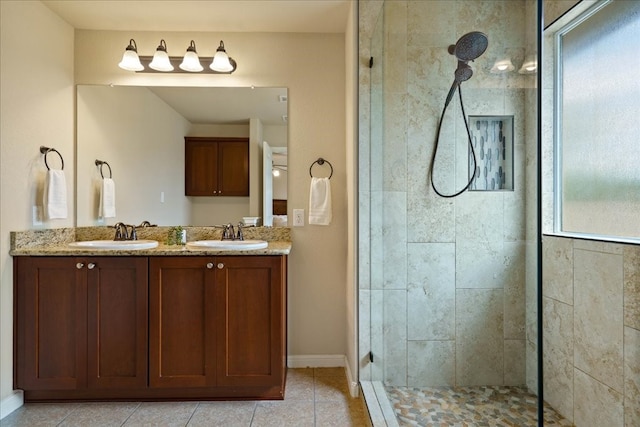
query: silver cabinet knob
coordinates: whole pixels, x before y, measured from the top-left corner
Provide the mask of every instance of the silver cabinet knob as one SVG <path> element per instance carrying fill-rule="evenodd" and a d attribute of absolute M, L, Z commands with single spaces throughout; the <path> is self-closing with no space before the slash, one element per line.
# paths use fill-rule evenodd
<path fill-rule="evenodd" d="M 82 269 L 84 266 L 84 264 L 79 262 L 79 263 L 76 264 L 76 268 L 78 269 Z"/>
<path fill-rule="evenodd" d="M 94 263 L 89 263 L 87 267 L 89 268 L 87 269 L 91 269 L 95 268 L 96 264 Z"/>
<path fill-rule="evenodd" d="M 218 269 L 222 269 L 224 268 L 224 264 L 222 263 L 218 263 L 217 266 Z"/>
<path fill-rule="evenodd" d="M 206 266 L 208 269 L 212 269 L 214 265 L 214 264 L 210 262 L 206 264 Z"/>

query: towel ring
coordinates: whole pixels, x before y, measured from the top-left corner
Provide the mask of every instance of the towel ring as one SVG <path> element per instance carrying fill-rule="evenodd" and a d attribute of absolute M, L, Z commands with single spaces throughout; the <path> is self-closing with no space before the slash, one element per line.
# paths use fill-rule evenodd
<path fill-rule="evenodd" d="M 61 162 L 61 170 L 64 170 L 64 160 L 60 153 L 56 149 L 43 146 L 40 147 L 40 152 L 44 155 L 44 159 L 47 170 L 50 170 L 50 168 L 47 161 L 47 155 L 49 152 L 53 152 L 57 153 L 60 158 Z"/>
<path fill-rule="evenodd" d="M 99 166 L 100 170 L 101 177 L 104 179 L 105 178 L 103 172 L 103 165 L 106 165 L 109 169 L 109 174 L 110 172 L 109 178 L 112 178 L 112 171 L 110 166 L 108 163 L 108 162 L 96 159 L 95 161 L 95 165 L 98 166 Z"/>
<path fill-rule="evenodd" d="M 332 177 L 333 173 L 333 168 L 330 162 L 329 161 L 322 158 L 318 158 L 317 160 L 312 163 L 309 169 L 309 173 L 312 178 L 313 178 L 312 170 L 313 166 L 317 163 L 317 164 L 322 166 L 325 162 L 329 165 L 330 169 L 330 174 L 328 178 L 330 179 Z"/>

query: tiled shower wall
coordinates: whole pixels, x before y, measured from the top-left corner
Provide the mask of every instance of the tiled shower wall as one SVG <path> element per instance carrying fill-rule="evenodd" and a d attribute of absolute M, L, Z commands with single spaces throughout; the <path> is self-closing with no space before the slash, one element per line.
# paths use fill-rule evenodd
<path fill-rule="evenodd" d="M 578 427 L 602 426 L 621 427 L 640 427 L 640 246 L 551 236 L 546 234 L 543 239 L 543 313 L 544 395 L 547 402 Z M 553 96 L 554 92 L 553 67 L 553 33 L 545 31 L 545 53 L 542 97 L 543 103 L 543 232 L 553 233 Z M 578 3 L 576 0 L 545 0 L 545 23 L 552 23 Z M 572 14 L 578 13 L 588 5 L 577 5 Z"/>
<path fill-rule="evenodd" d="M 632 427 L 640 425 L 640 246 L 545 236 L 543 240 L 544 340 L 544 378 L 545 400 L 566 418 L 574 422 L 577 427 L 590 426 Z"/>
<path fill-rule="evenodd" d="M 527 383 L 527 358 L 535 369 L 535 340 L 527 341 L 527 333 L 535 334 L 535 312 L 525 318 L 525 307 L 535 308 L 535 259 L 527 263 L 527 256 L 535 257 L 535 241 L 527 245 L 527 238 L 535 239 L 535 193 L 536 125 L 535 76 L 518 74 L 489 74 L 493 61 L 509 55 L 518 69 L 525 55 L 533 54 L 531 40 L 535 40 L 535 2 L 528 0 L 506 1 L 384 1 L 360 1 L 360 111 L 360 246 L 361 380 L 381 380 L 394 385 L 425 386 L 448 385 L 521 385 Z M 457 65 L 455 58 L 447 53 L 447 47 L 469 31 L 483 31 L 489 36 L 489 47 L 483 56 L 471 64 L 475 76 L 462 86 L 466 115 L 514 115 L 514 191 L 468 192 L 455 199 L 443 199 L 433 194 L 427 176 L 439 116 Z M 466 185 L 468 148 L 457 95 L 450 105 L 443 127 L 435 181 L 445 193 Z M 373 69 L 366 68 L 370 56 L 374 56 Z M 373 351 L 374 363 L 368 363 L 368 350 Z M 529 289 L 534 302 L 525 303 Z M 534 356 L 526 357 L 528 345 Z M 531 387 L 536 385 L 533 371 Z"/>

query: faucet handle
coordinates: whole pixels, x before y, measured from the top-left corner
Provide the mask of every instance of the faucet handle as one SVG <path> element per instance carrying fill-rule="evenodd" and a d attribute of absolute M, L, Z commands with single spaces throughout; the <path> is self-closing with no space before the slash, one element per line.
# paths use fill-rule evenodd
<path fill-rule="evenodd" d="M 137 240 L 137 235 L 136 228 L 134 225 L 130 225 L 131 229 L 130 234 L 129 232 L 128 240 Z"/>
<path fill-rule="evenodd" d="M 242 241 L 244 240 L 243 231 L 243 223 L 241 222 L 239 222 L 237 226 L 237 233 L 235 237 L 236 240 L 240 240 Z"/>

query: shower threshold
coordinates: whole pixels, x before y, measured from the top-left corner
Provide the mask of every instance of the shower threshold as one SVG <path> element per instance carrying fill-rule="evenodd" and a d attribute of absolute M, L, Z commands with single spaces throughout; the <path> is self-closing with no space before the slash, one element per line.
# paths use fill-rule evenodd
<path fill-rule="evenodd" d="M 537 427 L 537 397 L 529 392 L 524 387 L 504 386 L 452 387 L 409 387 L 385 386 L 379 381 L 360 383 L 373 427 L 418 426 L 432 426 L 449 425 L 454 426 L 471 425 Z M 553 425 L 563 427 L 568 427 L 574 425 L 564 418 L 551 407 L 545 403 L 544 416 L 544 425 Z"/>
<path fill-rule="evenodd" d="M 385 390 L 385 388 L 381 381 L 361 381 L 361 388 L 371 421 L 372 427 L 400 427 L 393 408 Z"/>

